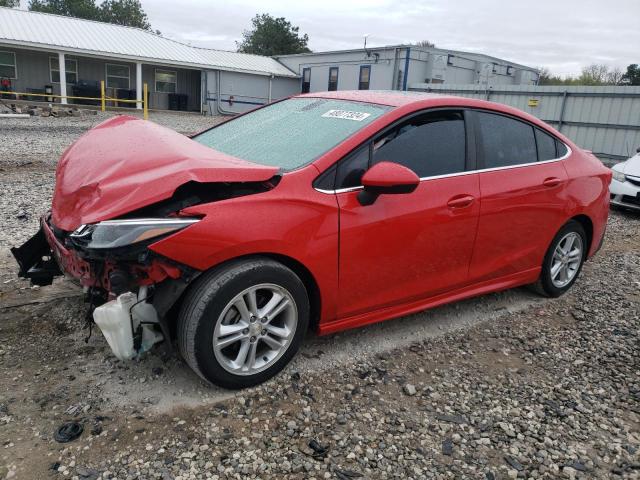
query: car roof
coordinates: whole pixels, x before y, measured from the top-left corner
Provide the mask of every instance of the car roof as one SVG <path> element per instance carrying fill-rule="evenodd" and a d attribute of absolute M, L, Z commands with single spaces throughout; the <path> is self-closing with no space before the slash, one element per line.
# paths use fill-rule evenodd
<path fill-rule="evenodd" d="M 474 98 L 426 92 L 379 90 L 346 90 L 342 91 L 317 92 L 298 95 L 293 98 L 319 98 L 343 100 L 376 104 L 388 106 L 408 112 L 433 107 L 451 107 L 483 109 L 514 116 L 550 131 L 555 135 L 574 148 L 572 143 L 568 138 L 540 119 L 526 112 L 504 104 Z"/>
<path fill-rule="evenodd" d="M 440 101 L 447 98 L 454 100 L 458 103 L 462 100 L 470 100 L 463 97 L 422 92 L 383 90 L 341 90 L 343 91 L 317 92 L 297 95 L 297 97 L 305 98 L 303 97 L 334 99 L 371 103 L 396 107 L 399 107 L 431 99 Z"/>

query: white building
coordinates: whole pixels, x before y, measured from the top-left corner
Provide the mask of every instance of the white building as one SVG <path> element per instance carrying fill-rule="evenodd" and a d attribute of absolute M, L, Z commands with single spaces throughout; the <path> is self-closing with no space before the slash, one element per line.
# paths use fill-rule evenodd
<path fill-rule="evenodd" d="M 274 57 L 284 65 L 301 76 L 301 92 L 309 92 L 333 90 L 376 89 L 407 90 L 418 84 L 478 84 L 483 86 L 504 85 L 529 85 L 537 83 L 539 73 L 536 69 L 497 58 L 481 54 L 407 45 L 288 55 Z"/>
<path fill-rule="evenodd" d="M 45 99 L 36 95 L 50 92 L 55 95 L 89 97 L 100 97 L 100 80 L 105 82 L 108 97 L 141 101 L 144 82 L 149 86 L 149 107 L 155 109 L 174 109 L 214 113 L 237 113 L 299 92 L 299 76 L 274 59 L 269 57 L 195 47 L 171 40 L 142 29 L 37 12 L 0 7 L 0 79 L 9 84 L 9 90 L 28 95 L 8 95 L 12 99 L 34 101 Z M 81 99 L 56 99 L 58 103 L 89 103 Z M 136 104 L 111 101 L 108 106 L 136 106 Z"/>

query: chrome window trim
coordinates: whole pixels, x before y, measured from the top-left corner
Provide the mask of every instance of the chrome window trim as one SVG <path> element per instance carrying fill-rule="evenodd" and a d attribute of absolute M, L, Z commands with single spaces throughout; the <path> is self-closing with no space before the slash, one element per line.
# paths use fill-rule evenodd
<path fill-rule="evenodd" d="M 563 161 L 572 154 L 572 149 L 562 141 L 557 140 L 567 148 L 567 153 L 561 157 L 544 161 L 532 162 L 521 164 L 472 170 L 461 172 L 425 177 L 420 177 L 420 182 L 439 179 L 473 174 L 487 172 L 504 170 L 531 166 L 551 163 Z M 318 192 L 326 194 L 338 194 L 362 190 L 364 186 L 357 186 L 331 190 L 313 188 Z"/>

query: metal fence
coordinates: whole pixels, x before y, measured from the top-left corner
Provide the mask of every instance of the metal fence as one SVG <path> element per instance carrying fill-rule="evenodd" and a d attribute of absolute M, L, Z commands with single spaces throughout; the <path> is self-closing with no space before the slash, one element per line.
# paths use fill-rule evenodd
<path fill-rule="evenodd" d="M 640 144 L 640 87 L 628 86 L 595 87 L 581 86 L 532 86 L 526 85 L 485 87 L 480 85 L 412 84 L 409 90 L 449 94 L 488 100 L 509 105 L 527 112 L 550 124 L 583 148 L 592 151 L 604 161 L 610 163 L 623 160 L 635 153 Z"/>

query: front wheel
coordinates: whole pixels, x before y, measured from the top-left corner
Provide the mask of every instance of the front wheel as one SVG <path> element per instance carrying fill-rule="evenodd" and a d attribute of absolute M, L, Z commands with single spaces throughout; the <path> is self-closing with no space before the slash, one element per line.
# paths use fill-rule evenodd
<path fill-rule="evenodd" d="M 551 297 L 558 297 L 565 293 L 575 282 L 580 272 L 587 254 L 587 241 L 585 231 L 581 224 L 574 220 L 571 220 L 561 228 L 554 238 L 544 258 L 541 274 L 535 286 L 536 290 L 543 295 Z"/>
<path fill-rule="evenodd" d="M 288 267 L 269 259 L 257 258 L 233 262 L 204 274 L 185 297 L 178 320 L 178 343 L 181 354 L 193 370 L 206 380 L 222 387 L 234 389 L 248 387 L 265 381 L 280 372 L 296 353 L 306 332 L 309 320 L 309 304 L 307 292 L 301 280 Z"/>

